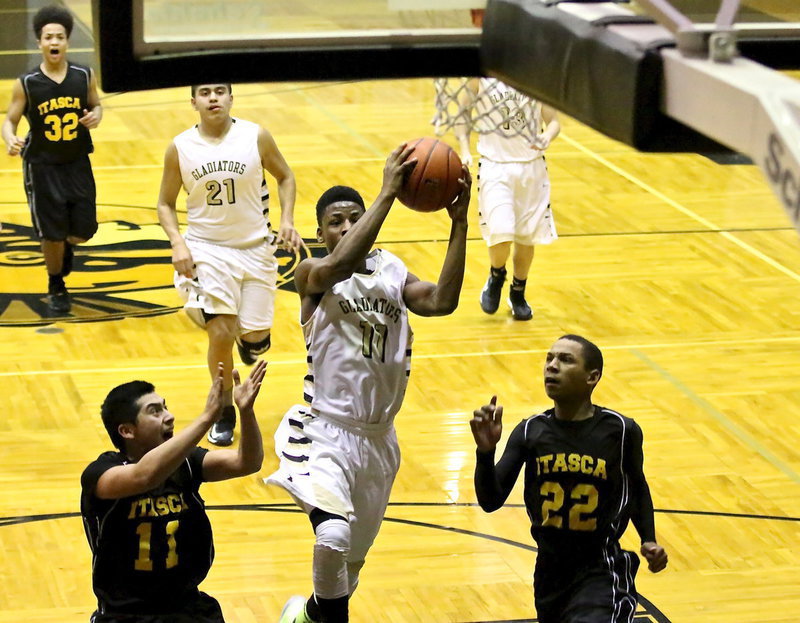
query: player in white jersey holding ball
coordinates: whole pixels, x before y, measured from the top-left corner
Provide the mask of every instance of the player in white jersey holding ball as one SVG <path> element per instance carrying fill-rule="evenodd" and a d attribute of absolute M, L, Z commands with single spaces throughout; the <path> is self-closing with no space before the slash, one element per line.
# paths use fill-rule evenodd
<path fill-rule="evenodd" d="M 296 267 L 295 282 L 301 301 L 301 321 L 308 352 L 309 369 L 305 381 L 305 406 L 296 406 L 286 414 L 275 435 L 280 468 L 265 481 L 285 488 L 308 515 L 316 536 L 313 558 L 313 595 L 307 601 L 298 596 L 288 601 L 281 615 L 281 623 L 340 623 L 349 620 L 348 600 L 357 586 L 360 569 L 381 525 L 400 458 L 393 420 L 402 403 L 408 381 L 412 336 L 408 321 L 408 310 L 422 316 L 448 315 L 456 309 L 463 280 L 471 178 L 465 166 L 459 196 L 448 210 L 453 223 L 445 259 L 437 284 L 424 282 L 408 271 L 402 261 L 384 249 L 371 249 L 406 176 L 417 161 L 408 157 L 412 150 L 403 143 L 387 158 L 381 191 L 368 211 L 358 191 L 346 186 L 332 186 L 317 202 L 318 239 L 326 245 L 329 253 L 325 258 L 307 258 Z"/>
<path fill-rule="evenodd" d="M 293 223 L 296 189 L 295 178 L 270 133 L 260 125 L 230 116 L 233 98 L 231 84 L 205 84 L 192 87 L 192 104 L 201 119 L 198 124 L 175 137 L 166 152 L 158 206 L 159 220 L 171 243 L 176 287 L 184 300 L 186 312 L 193 321 L 207 331 L 209 343 L 207 357 L 209 371 L 214 378 L 219 361 L 223 363 L 223 417 L 209 430 L 208 439 L 215 444 L 224 446 L 233 443 L 236 414 L 232 399 L 233 346 L 236 342 L 243 363 L 251 364 L 269 348 L 277 280 L 276 244 L 283 244 L 295 252 L 304 244 Z M 268 212 L 269 193 L 263 170 L 276 179 L 281 210 L 280 226 L 277 236 L 271 231 Z M 187 192 L 187 229 L 184 237 L 180 232 L 175 203 L 182 186 Z"/>

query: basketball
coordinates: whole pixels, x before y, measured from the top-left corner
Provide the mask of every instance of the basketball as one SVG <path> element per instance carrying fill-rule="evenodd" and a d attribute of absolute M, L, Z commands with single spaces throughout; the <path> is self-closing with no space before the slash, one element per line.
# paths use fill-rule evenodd
<path fill-rule="evenodd" d="M 414 148 L 408 159 L 417 158 L 417 164 L 405 181 L 398 198 L 406 206 L 419 212 L 433 212 L 452 204 L 459 193 L 461 188 L 458 181 L 462 174 L 460 158 L 452 148 L 445 143 L 433 138 L 420 138 L 409 142 Z"/>

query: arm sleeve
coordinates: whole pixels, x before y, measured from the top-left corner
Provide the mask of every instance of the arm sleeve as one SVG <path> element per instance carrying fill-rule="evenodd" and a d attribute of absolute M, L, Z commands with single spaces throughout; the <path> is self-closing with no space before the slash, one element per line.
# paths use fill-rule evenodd
<path fill-rule="evenodd" d="M 478 502 L 482 509 L 488 512 L 493 512 L 504 504 L 514 485 L 525 460 L 525 422 L 522 422 L 512 431 L 500 461 L 495 465 L 494 461 L 495 451 L 485 453 L 477 451 L 474 481 Z"/>
<path fill-rule="evenodd" d="M 649 487 L 643 471 L 643 435 L 640 427 L 633 421 L 631 428 L 631 433 L 628 448 L 628 458 L 626 470 L 630 479 L 631 491 L 631 519 L 640 537 L 641 542 L 656 541 L 654 513 L 654 508 Z"/>

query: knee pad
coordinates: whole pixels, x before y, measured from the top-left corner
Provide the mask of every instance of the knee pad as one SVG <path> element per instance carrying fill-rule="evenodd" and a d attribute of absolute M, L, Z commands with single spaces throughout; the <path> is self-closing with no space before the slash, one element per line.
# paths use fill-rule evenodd
<path fill-rule="evenodd" d="M 359 561 L 347 561 L 347 570 L 349 590 L 350 596 L 354 592 L 358 584 L 360 571 L 365 563 L 364 559 Z"/>
<path fill-rule="evenodd" d="M 253 342 L 247 341 L 241 338 L 236 339 L 237 343 L 250 353 L 255 356 L 263 354 L 269 350 L 271 346 L 271 335 L 268 335 L 265 339 L 259 342 Z"/>
<path fill-rule="evenodd" d="M 351 531 L 349 523 L 342 519 L 329 519 L 317 525 L 313 561 L 313 582 L 315 595 L 323 599 L 336 599 L 350 594 L 346 560 L 350 550 L 350 543 Z"/>

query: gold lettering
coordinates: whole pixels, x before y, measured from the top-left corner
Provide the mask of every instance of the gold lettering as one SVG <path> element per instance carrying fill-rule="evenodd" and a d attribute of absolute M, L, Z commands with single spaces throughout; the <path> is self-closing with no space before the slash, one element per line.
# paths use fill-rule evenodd
<path fill-rule="evenodd" d="M 165 515 L 169 514 L 170 510 L 167 500 L 164 496 L 159 496 L 155 501 L 155 506 L 156 510 L 159 515 Z"/>
<path fill-rule="evenodd" d="M 182 509 L 181 502 L 180 504 L 180 499 L 177 495 L 171 494 L 167 498 L 169 509 L 171 513 L 179 513 Z"/>
<path fill-rule="evenodd" d="M 594 471 L 593 476 L 607 480 L 606 465 L 606 461 L 603 459 L 597 459 L 597 465 Z"/>
<path fill-rule="evenodd" d="M 552 469 L 554 473 L 559 472 L 567 472 L 567 466 L 565 458 L 565 453 L 557 453 Z"/>
<path fill-rule="evenodd" d="M 576 472 L 580 471 L 580 465 L 581 455 L 572 453 L 568 456 L 569 472 Z"/>

